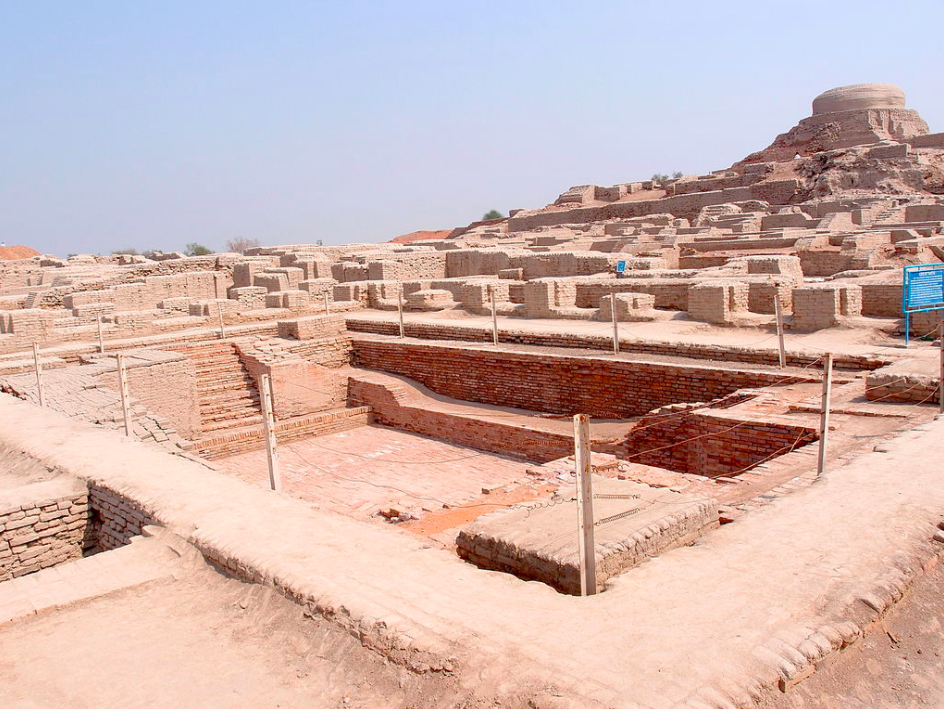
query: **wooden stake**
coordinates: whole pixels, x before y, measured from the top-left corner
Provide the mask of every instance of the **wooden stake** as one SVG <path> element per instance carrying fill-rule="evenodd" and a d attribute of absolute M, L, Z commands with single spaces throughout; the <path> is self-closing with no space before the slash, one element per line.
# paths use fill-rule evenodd
<path fill-rule="evenodd" d="M 39 352 L 37 343 L 33 343 L 32 347 L 37 388 L 39 405 L 45 407 L 44 391 L 42 377 L 42 368 L 39 356 Z"/>
<path fill-rule="evenodd" d="M 130 397 L 123 353 L 117 353 L 116 356 L 119 384 L 119 388 L 125 431 L 126 436 L 131 437 Z"/>
<path fill-rule="evenodd" d="M 405 335 L 403 301 L 403 289 L 401 284 L 400 290 L 398 292 L 398 307 L 399 329 L 399 337 L 404 339 Z"/>
<path fill-rule="evenodd" d="M 832 361 L 833 357 L 831 353 L 824 354 L 824 368 L 821 407 L 819 451 L 818 454 L 817 477 L 822 477 L 825 472 L 826 455 L 829 426 L 830 404 L 832 377 Z"/>
<path fill-rule="evenodd" d="M 105 348 L 103 335 L 102 318 L 101 314 L 99 314 L 97 320 L 97 326 L 99 349 L 100 354 L 105 352 Z"/>
<path fill-rule="evenodd" d="M 222 304 L 218 302 L 218 313 L 219 333 L 220 340 L 225 339 L 224 323 L 223 319 Z"/>
<path fill-rule="evenodd" d="M 779 366 L 782 370 L 786 365 L 785 341 L 784 338 L 783 319 L 779 292 L 775 290 L 774 298 L 774 302 L 776 321 L 777 332 L 779 344 Z"/>
<path fill-rule="evenodd" d="M 497 346 L 499 343 L 499 337 L 496 302 L 494 287 L 490 286 L 489 289 L 491 310 L 492 322 L 492 333 L 493 345 Z"/>
<path fill-rule="evenodd" d="M 324 289 L 323 294 L 324 310 L 326 315 L 330 314 L 329 302 L 328 295 L 328 291 Z"/>
<path fill-rule="evenodd" d="M 619 354 L 620 350 L 619 334 L 616 307 L 616 295 L 614 292 L 611 296 L 611 312 L 613 331 L 613 350 L 614 354 Z"/>
<path fill-rule="evenodd" d="M 281 484 L 277 444 L 275 433 L 275 424 L 272 401 L 273 395 L 271 376 L 263 373 L 260 378 L 260 392 L 262 397 L 263 411 L 263 419 L 269 475 L 270 487 L 273 491 L 281 492 Z"/>
<path fill-rule="evenodd" d="M 595 564 L 594 519 L 592 502 L 593 498 L 591 473 L 588 417 L 584 413 L 573 416 L 574 426 L 576 473 L 577 481 L 577 501 L 579 525 L 578 547 L 579 553 L 581 596 L 595 595 L 597 591 Z"/>

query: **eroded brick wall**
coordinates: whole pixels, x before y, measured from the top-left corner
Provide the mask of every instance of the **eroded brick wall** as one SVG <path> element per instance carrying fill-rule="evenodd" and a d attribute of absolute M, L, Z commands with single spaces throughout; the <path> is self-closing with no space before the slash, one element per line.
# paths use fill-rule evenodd
<path fill-rule="evenodd" d="M 88 494 L 84 484 L 72 478 L 61 477 L 27 485 L 4 492 L 0 497 L 0 582 L 57 565 L 81 557 L 86 539 L 89 515 Z"/>
<path fill-rule="evenodd" d="M 362 367 L 381 370 L 415 379 L 436 392 L 459 399 L 568 415 L 582 413 L 601 418 L 626 418 L 642 415 L 666 404 L 713 400 L 747 387 L 762 387 L 789 380 L 795 381 L 796 376 L 771 372 L 752 372 L 706 367 L 657 364 L 591 358 L 468 349 L 456 346 L 368 339 L 354 339 L 354 363 Z"/>
<path fill-rule="evenodd" d="M 88 491 L 89 495 L 89 503 L 92 509 L 91 526 L 88 535 L 101 550 L 113 549 L 128 544 L 133 536 L 140 535 L 143 527 L 154 522 L 142 505 L 100 485 L 90 483 Z"/>
<path fill-rule="evenodd" d="M 711 477 L 736 475 L 759 463 L 787 453 L 818 439 L 817 429 L 797 424 L 748 418 L 743 415 L 702 409 L 691 412 L 670 411 L 643 418 L 629 434 L 621 447 L 623 457 L 631 462 L 654 466 L 680 472 Z"/>

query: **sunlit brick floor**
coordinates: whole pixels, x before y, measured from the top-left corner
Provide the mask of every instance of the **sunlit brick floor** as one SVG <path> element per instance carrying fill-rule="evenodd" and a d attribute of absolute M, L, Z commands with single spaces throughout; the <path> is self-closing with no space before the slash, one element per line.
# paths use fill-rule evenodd
<path fill-rule="evenodd" d="M 374 516 L 378 510 L 392 507 L 414 511 L 419 517 L 426 511 L 442 510 L 444 503 L 453 506 L 481 499 L 483 488 L 494 488 L 524 480 L 530 464 L 380 426 L 366 426 L 352 430 L 278 446 L 283 492 L 323 507 L 359 518 Z M 265 450 L 241 454 L 213 462 L 219 469 L 261 486 L 268 486 L 268 470 Z"/>

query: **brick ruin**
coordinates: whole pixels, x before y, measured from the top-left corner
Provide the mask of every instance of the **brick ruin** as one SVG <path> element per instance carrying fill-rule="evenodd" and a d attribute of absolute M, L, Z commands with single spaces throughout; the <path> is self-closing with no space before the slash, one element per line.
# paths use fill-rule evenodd
<path fill-rule="evenodd" d="M 638 505 L 599 539 L 600 589 L 632 568 L 813 482 L 825 351 L 834 359 L 832 456 L 856 457 L 873 439 L 895 435 L 932 418 L 940 385 L 933 345 L 940 313 L 921 313 L 910 319 L 915 345 L 903 348 L 902 266 L 944 262 L 944 133 L 932 133 L 896 87 L 870 84 L 829 90 L 814 100 L 812 114 L 758 152 L 711 174 L 570 188 L 546 205 L 404 244 L 278 245 L 207 256 L 43 256 L 0 263 L 0 391 L 39 404 L 33 345 L 39 346 L 45 408 L 97 427 L 125 431 L 116 353 L 123 353 L 128 378 L 131 437 L 160 452 L 230 477 L 262 480 L 265 442 L 260 381 L 271 377 L 275 437 L 294 488 L 282 492 L 370 524 L 407 532 L 481 567 L 541 581 L 566 594 L 578 593 L 573 506 L 575 496 L 572 415 L 590 415 L 593 472 L 599 488 L 646 503 L 601 503 L 601 516 Z M 6 470 L 0 492 L 0 582 L 126 544 L 148 525 L 162 523 L 136 493 L 40 463 L 27 452 L 0 449 Z M 454 453 L 425 461 L 371 446 L 379 431 L 396 431 L 405 451 L 421 437 Z M 266 582 L 266 572 L 217 557 L 214 562 L 240 578 Z M 361 483 L 380 489 L 380 496 L 331 507 Z M 785 327 L 785 364 L 779 365 L 775 310 L 779 303 Z M 381 465 L 391 459 L 390 477 L 365 478 L 365 461 Z M 444 501 L 446 490 L 463 485 L 475 488 Z M 324 452 L 306 458 L 293 445 Z M 612 355 L 614 327 L 620 352 Z"/>

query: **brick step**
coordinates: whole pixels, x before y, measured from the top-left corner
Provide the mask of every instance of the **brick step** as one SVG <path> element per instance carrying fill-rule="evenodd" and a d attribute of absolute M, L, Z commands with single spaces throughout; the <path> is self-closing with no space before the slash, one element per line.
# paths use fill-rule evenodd
<path fill-rule="evenodd" d="M 276 422 L 276 440 L 286 443 L 293 441 L 348 430 L 370 423 L 370 407 L 363 406 L 338 409 L 295 417 Z M 260 420 L 259 424 L 231 430 L 215 436 L 205 436 L 194 444 L 194 453 L 211 460 L 259 449 L 264 448 L 264 431 Z"/>
<path fill-rule="evenodd" d="M 200 425 L 205 438 L 207 434 L 225 435 L 221 432 L 226 432 L 247 427 L 261 426 L 262 420 L 262 416 L 257 414 L 217 421 L 208 421 Z"/>
<path fill-rule="evenodd" d="M 204 382 L 197 382 L 197 389 L 202 393 L 206 392 L 208 394 L 214 391 L 224 391 L 228 389 L 242 389 L 243 391 L 256 390 L 255 383 L 249 375 L 244 372 L 238 376 L 215 377 Z"/>
<path fill-rule="evenodd" d="M 242 401 L 221 402 L 217 405 L 204 407 L 200 407 L 200 416 L 202 421 L 220 420 L 219 421 L 233 418 L 233 417 L 250 413 L 257 414 L 261 414 L 261 409 L 258 403 L 251 400 L 240 400 Z"/>

